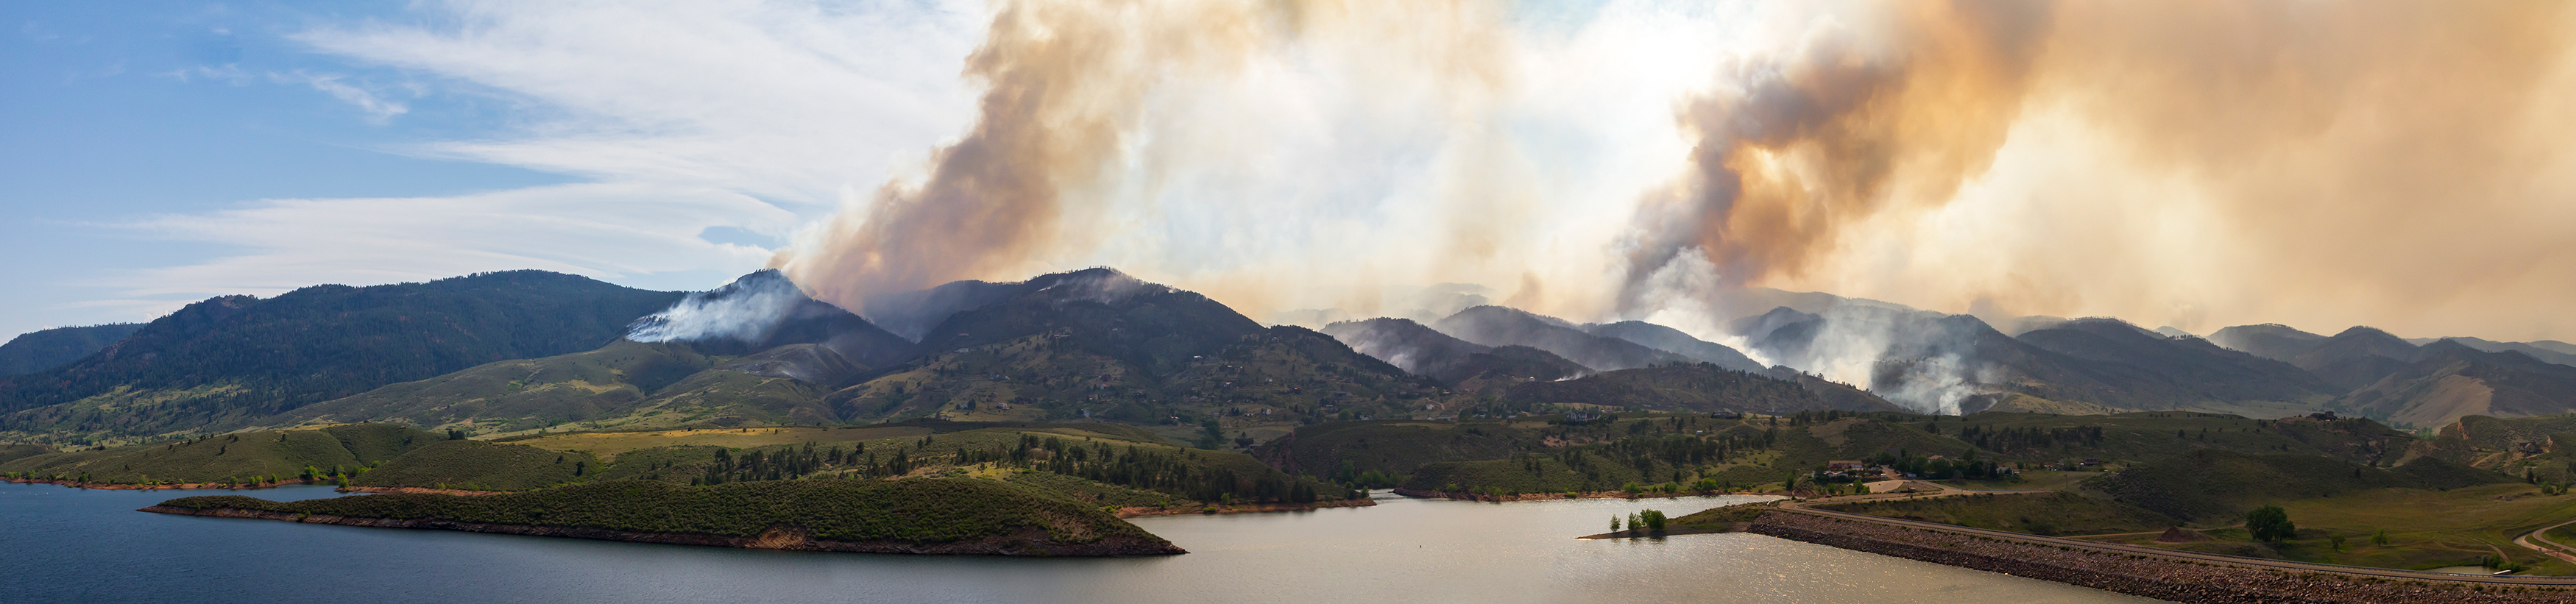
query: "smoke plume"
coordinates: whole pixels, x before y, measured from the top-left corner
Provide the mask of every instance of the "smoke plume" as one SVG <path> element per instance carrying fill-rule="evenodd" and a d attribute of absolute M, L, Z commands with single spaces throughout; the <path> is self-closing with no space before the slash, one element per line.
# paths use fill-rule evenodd
<path fill-rule="evenodd" d="M 2115 317 L 2200 332 L 2231 324 L 2286 322 L 2325 332 L 2365 323 L 2411 335 L 2568 336 L 2562 305 L 2575 297 L 2576 155 L 2563 151 L 2576 97 L 2576 9 L 2544 2 L 1866 2 L 1697 11 L 1626 2 L 1565 15 L 1498 1 L 1001 1 L 963 75 L 983 87 L 976 124 L 907 177 L 859 196 L 772 261 L 815 296 L 847 308 L 956 279 L 1018 280 L 1042 272 L 1101 265 L 1209 295 L 1254 317 L 1318 321 L 1413 313 L 1424 284 L 1467 282 L 1492 301 L 1581 321 L 1645 319 L 1745 349 L 1724 324 L 1766 310 L 1776 288 L 1880 299 L 1946 312 Z M 1987 370 L 1940 354 L 1895 357 L 1879 322 L 1827 320 L 1832 355 L 1800 355 L 1791 365 L 1870 385 L 1893 363 L 1920 378 L 1887 385 L 1927 405 L 1954 404 Z"/>

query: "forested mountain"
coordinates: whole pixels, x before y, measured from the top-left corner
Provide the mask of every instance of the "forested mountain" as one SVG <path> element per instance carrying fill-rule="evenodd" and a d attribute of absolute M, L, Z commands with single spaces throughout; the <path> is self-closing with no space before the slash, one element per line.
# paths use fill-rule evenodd
<path fill-rule="evenodd" d="M 1141 424 L 1174 423 L 1215 414 L 1252 414 L 1282 420 L 1325 417 L 1355 409 L 1375 409 L 1436 390 L 1429 381 L 1353 350 L 1323 333 L 1296 327 L 1266 327 L 1202 295 L 1144 282 L 1106 268 L 1036 277 L 1024 283 L 977 285 L 979 292 L 1007 291 L 1011 295 L 980 307 L 960 310 L 925 332 L 921 347 L 928 353 L 867 382 L 833 394 L 828 402 L 838 416 L 850 420 L 931 415 L 977 419 L 1102 418 Z"/>
<path fill-rule="evenodd" d="M 68 364 L 94 353 L 142 328 L 144 324 L 130 323 L 48 329 L 19 335 L 0 346 L 0 376 L 27 374 Z"/>
<path fill-rule="evenodd" d="M 363 287 L 330 285 L 307 287 L 267 299 L 230 295 L 195 303 L 148 324 L 130 336 L 76 363 L 0 381 L 0 431 L 144 434 L 191 429 L 226 419 L 272 414 L 398 382 L 427 378 L 494 361 L 547 356 L 596 348 L 625 334 L 629 322 L 673 304 L 682 294 L 631 289 L 576 276 L 538 271 L 510 271 L 416 283 Z"/>

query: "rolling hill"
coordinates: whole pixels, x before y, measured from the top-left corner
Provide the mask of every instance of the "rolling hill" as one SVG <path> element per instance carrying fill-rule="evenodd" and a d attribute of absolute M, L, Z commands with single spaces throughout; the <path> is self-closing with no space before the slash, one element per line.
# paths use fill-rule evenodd
<path fill-rule="evenodd" d="M 1609 371 L 1571 380 L 1527 382 L 1513 387 L 1505 396 L 1506 401 L 1518 405 L 1583 404 L 1665 411 L 1732 411 L 1774 414 L 1831 409 L 1850 411 L 1900 411 L 1904 408 L 1861 392 L 1858 396 L 1824 396 L 1797 382 L 1700 363 Z"/>

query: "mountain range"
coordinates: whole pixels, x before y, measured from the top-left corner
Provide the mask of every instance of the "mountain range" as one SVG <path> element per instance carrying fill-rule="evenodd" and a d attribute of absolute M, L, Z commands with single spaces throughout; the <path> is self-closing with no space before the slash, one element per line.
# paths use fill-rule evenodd
<path fill-rule="evenodd" d="M 812 299 L 777 271 L 759 271 L 705 293 L 651 292 L 532 270 L 374 287 L 316 286 L 265 299 L 231 295 L 202 301 L 148 324 L 50 330 L 19 337 L 0 351 L 21 373 L 0 378 L 0 431 L 30 439 L 111 440 L 252 428 L 376 421 L 496 435 L 578 424 L 593 428 L 845 424 L 911 418 L 1023 421 L 1084 418 L 1131 423 L 1200 442 L 1261 440 L 1305 424 L 1340 420 L 1511 414 L 1581 408 L 1762 412 L 2007 409 L 2067 413 L 2186 409 L 2274 417 L 2328 410 L 2427 427 L 2473 413 L 2506 417 L 2576 412 L 2576 367 L 2561 342 L 2410 341 L 2364 326 L 2326 337 L 2278 325 L 2231 326 L 2203 338 L 2101 318 L 2020 317 L 2001 331 L 1978 317 L 1924 312 L 1884 302 L 1770 291 L 1782 305 L 1726 322 L 1715 338 L 1744 344 L 1743 350 L 1642 320 L 1582 324 L 1497 305 L 1472 306 L 1426 323 L 1395 317 L 1336 322 L 1317 329 L 1264 325 L 1200 294 L 1145 282 L 1107 268 L 1048 274 L 1017 282 L 961 281 L 871 300 L 864 315 Z"/>

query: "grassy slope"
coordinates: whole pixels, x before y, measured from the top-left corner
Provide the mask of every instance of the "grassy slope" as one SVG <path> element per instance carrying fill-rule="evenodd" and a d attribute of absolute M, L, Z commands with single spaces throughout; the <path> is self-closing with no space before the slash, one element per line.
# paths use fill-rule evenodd
<path fill-rule="evenodd" d="M 443 438 L 420 430 L 382 424 L 349 424 L 310 429 L 250 432 L 184 441 L 140 445 L 102 450 L 49 453 L 0 462 L 0 472 L 121 484 L 214 482 L 260 476 L 294 479 L 306 468 L 356 470 L 362 466 L 387 461 Z"/>
<path fill-rule="evenodd" d="M 2508 481 L 2502 475 L 2432 459 L 2423 459 L 2395 469 L 2371 468 L 2324 457 L 2288 454 L 2256 455 L 2215 450 L 2202 450 L 2170 459 L 2137 465 L 2085 484 L 2087 488 L 2101 491 L 2120 501 L 2181 519 L 2207 522 L 2230 519 L 2258 506 L 2292 501 L 2327 498 L 2365 491 L 2389 488 L 2443 490 Z"/>
<path fill-rule="evenodd" d="M 2166 515 L 2114 501 L 2061 492 L 2043 494 L 1981 495 L 1898 501 L 1870 502 L 1824 506 L 1839 511 L 2047 535 L 2077 535 L 2161 531 L 2178 523 Z"/>
<path fill-rule="evenodd" d="M 562 485 L 587 478 L 592 470 L 604 469 L 599 461 L 582 452 L 560 452 L 526 446 L 467 440 L 442 440 L 403 455 L 350 481 L 350 486 L 383 487 L 411 487 L 503 491 L 529 490 Z"/>
<path fill-rule="evenodd" d="M 736 483 L 711 487 L 685 487 L 647 481 L 604 482 L 523 493 L 477 496 L 406 494 L 274 502 L 239 496 L 190 497 L 166 501 L 164 505 L 197 509 L 229 508 L 373 518 L 436 519 L 481 523 L 596 528 L 623 531 L 757 537 L 776 527 L 799 527 L 818 539 L 842 541 L 888 540 L 915 543 L 943 543 L 1014 535 L 1031 529 L 1044 530 L 1055 542 L 1086 543 L 1113 536 L 1161 540 L 1096 508 L 1033 493 L 994 480 L 908 479 L 890 481 L 830 480 Z"/>

